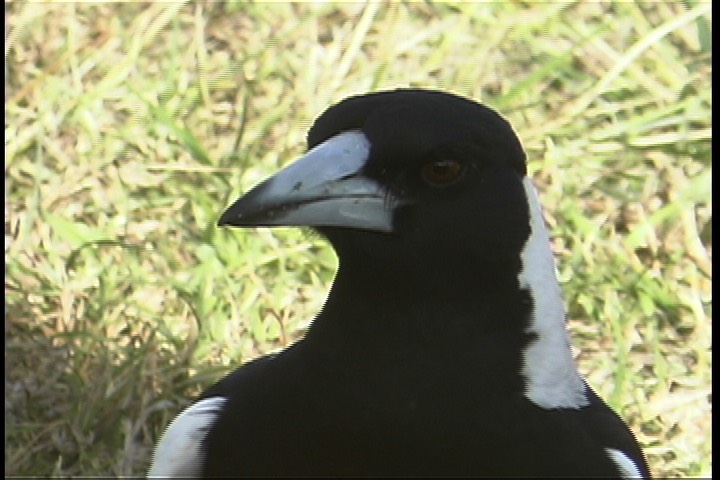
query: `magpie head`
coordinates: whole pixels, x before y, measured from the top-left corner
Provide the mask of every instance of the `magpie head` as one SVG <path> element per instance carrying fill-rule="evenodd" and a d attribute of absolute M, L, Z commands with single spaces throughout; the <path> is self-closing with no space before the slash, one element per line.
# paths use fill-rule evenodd
<path fill-rule="evenodd" d="M 331 107 L 320 116 L 309 131 L 307 154 L 242 197 L 223 214 L 219 225 L 242 226 L 311 226 L 330 240 L 338 254 L 342 267 L 355 261 L 369 270 L 379 264 L 386 273 L 396 271 L 422 277 L 424 272 L 443 282 L 461 278 L 463 270 L 477 278 L 495 279 L 502 272 L 517 277 L 521 251 L 529 236 L 528 204 L 522 182 L 526 172 L 524 151 L 510 124 L 492 109 L 464 98 L 443 92 L 407 89 L 374 93 L 349 98 Z"/>
<path fill-rule="evenodd" d="M 221 215 L 220 226 L 311 226 L 330 240 L 339 258 L 339 270 L 320 320 L 355 315 L 363 324 L 372 319 L 388 332 L 388 324 L 399 320 L 427 326 L 434 332 L 422 338 L 435 339 L 449 331 L 461 332 L 460 336 L 484 345 L 485 359 L 475 363 L 492 365 L 495 359 L 513 357 L 506 367 L 522 375 L 526 397 L 542 407 L 575 407 L 586 404 L 584 383 L 575 368 L 564 323 L 564 309 L 549 241 L 535 191 L 526 175 L 525 153 L 510 124 L 492 109 L 456 95 L 428 90 L 397 90 L 352 97 L 332 106 L 318 118 L 308 133 L 308 153 L 240 198 Z M 409 331 L 405 322 L 400 335 Z"/>

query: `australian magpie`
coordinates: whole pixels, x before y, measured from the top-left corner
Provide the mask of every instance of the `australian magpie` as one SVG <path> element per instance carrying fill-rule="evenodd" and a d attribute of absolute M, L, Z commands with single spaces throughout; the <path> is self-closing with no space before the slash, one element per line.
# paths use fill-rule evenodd
<path fill-rule="evenodd" d="M 651 477 L 640 445 L 624 422 L 597 396 L 575 367 L 565 326 L 564 309 L 553 258 L 538 199 L 526 171 L 526 155 L 510 124 L 492 109 L 454 94 L 418 89 L 402 89 L 351 97 L 331 107 L 318 118 L 308 133 L 308 153 L 243 196 L 224 212 L 218 224 L 236 227 L 271 226 L 304 226 L 313 228 L 329 241 L 339 257 L 339 267 L 326 302 L 303 338 L 281 352 L 248 362 L 213 386 L 169 425 L 156 449 L 149 476 L 233 477 L 248 476 L 414 476 Z"/>

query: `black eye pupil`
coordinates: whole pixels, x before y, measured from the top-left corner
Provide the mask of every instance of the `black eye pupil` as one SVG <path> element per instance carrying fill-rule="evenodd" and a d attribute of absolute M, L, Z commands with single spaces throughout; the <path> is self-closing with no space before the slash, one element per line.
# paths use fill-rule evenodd
<path fill-rule="evenodd" d="M 443 176 L 444 175 L 449 171 L 451 167 L 445 162 L 441 163 L 437 163 L 433 165 L 434 174 L 437 175 Z"/>
<path fill-rule="evenodd" d="M 423 166 L 421 173 L 423 180 L 427 183 L 433 186 L 442 186 L 452 182 L 458 178 L 462 170 L 462 165 L 458 162 L 450 160 L 441 160 L 429 163 Z"/>

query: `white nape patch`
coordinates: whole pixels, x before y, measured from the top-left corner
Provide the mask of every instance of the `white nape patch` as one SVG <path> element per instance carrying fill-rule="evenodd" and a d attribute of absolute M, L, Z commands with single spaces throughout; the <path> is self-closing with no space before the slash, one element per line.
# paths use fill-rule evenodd
<path fill-rule="evenodd" d="M 616 465 L 620 472 L 621 478 L 627 479 L 638 478 L 643 478 L 636 464 L 629 457 L 619 450 L 611 448 L 605 448 L 605 450 L 612 462 Z"/>
<path fill-rule="evenodd" d="M 200 401 L 192 405 L 177 416 L 166 429 L 156 447 L 152 463 L 147 475 L 148 478 L 162 477 L 179 478 L 196 478 L 200 473 L 205 454 L 201 450 L 202 443 L 209 429 L 215 421 L 227 399 L 223 397 L 211 397 Z"/>
<path fill-rule="evenodd" d="M 523 183 L 529 206 L 531 233 L 521 253 L 522 269 L 518 276 L 520 287 L 528 290 L 533 302 L 534 307 L 527 332 L 538 336 L 525 348 L 523 372 L 526 382 L 525 396 L 531 401 L 542 408 L 579 408 L 589 404 L 585 394 L 585 384 L 577 370 L 572 355 L 569 335 L 566 329 L 564 308 L 561 291 L 556 275 L 555 264 L 542 214 L 541 206 L 534 187 L 530 179 L 525 177 Z"/>

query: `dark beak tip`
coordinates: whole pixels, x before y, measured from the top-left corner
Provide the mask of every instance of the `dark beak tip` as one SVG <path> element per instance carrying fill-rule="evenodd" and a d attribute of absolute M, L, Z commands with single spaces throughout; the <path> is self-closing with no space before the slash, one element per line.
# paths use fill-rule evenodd
<path fill-rule="evenodd" d="M 231 226 L 232 224 L 233 216 L 229 215 L 229 211 L 227 209 L 220 217 L 217 222 L 217 226 L 220 227 Z"/>

